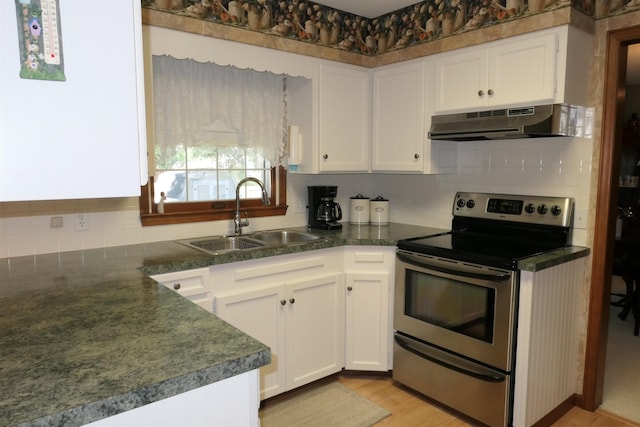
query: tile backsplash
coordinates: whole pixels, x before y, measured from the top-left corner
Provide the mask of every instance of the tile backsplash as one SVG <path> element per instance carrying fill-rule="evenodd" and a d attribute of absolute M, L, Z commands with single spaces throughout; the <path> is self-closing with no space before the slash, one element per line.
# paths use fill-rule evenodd
<path fill-rule="evenodd" d="M 390 200 L 390 221 L 443 228 L 449 228 L 451 219 L 451 204 L 456 191 L 479 191 L 512 194 L 538 194 L 574 197 L 577 208 L 586 210 L 588 206 L 591 176 L 592 140 L 576 138 L 543 138 L 518 140 L 445 143 L 434 145 L 432 158 L 440 161 L 439 169 L 444 173 L 433 175 L 379 174 L 342 174 L 318 175 L 290 174 L 288 180 L 288 204 L 293 207 L 295 200 L 307 202 L 306 185 L 338 185 L 338 201 L 343 207 L 344 221 L 348 221 L 349 198 L 361 193 L 369 197 L 381 195 Z M 55 252 L 97 248 L 227 233 L 232 231 L 232 220 L 166 226 L 142 227 L 140 223 L 137 198 L 99 199 L 0 203 L 0 258 L 6 258 Z M 298 226 L 306 225 L 306 213 L 295 213 L 291 210 L 285 217 L 251 219 L 251 230 Z M 586 229 L 575 229 L 572 243 L 586 245 Z M 76 231 L 76 219 L 79 213 L 87 214 L 88 230 Z M 52 217 L 62 217 L 62 227 L 52 227 Z M 452 159 L 452 152 L 456 153 L 457 160 Z"/>

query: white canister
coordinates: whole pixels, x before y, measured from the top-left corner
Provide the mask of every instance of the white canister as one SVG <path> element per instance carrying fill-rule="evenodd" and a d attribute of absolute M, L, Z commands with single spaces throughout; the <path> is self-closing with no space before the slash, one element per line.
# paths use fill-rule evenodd
<path fill-rule="evenodd" d="M 350 216 L 349 216 L 351 224 L 368 224 L 370 219 L 369 217 L 370 213 L 370 199 L 360 194 L 356 196 L 350 198 Z"/>
<path fill-rule="evenodd" d="M 369 218 L 372 225 L 387 225 L 389 221 L 389 200 L 384 199 L 381 195 L 370 201 L 370 214 Z"/>

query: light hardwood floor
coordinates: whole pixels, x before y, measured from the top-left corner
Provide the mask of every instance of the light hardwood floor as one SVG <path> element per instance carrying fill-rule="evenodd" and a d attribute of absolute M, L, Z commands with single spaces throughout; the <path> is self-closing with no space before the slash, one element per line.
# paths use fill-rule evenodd
<path fill-rule="evenodd" d="M 474 425 L 429 403 L 427 399 L 407 388 L 397 384 L 388 376 L 364 375 L 358 374 L 345 373 L 334 376 L 335 380 L 391 412 L 391 415 L 375 425 L 375 427 L 464 427 Z M 626 422 L 602 411 L 590 412 L 574 407 L 557 422 L 552 426 L 562 427 L 640 427 L 640 425 Z"/>

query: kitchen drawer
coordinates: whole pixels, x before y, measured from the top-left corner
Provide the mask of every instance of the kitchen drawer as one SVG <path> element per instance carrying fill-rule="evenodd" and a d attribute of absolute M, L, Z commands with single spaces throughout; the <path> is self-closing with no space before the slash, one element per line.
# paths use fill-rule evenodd
<path fill-rule="evenodd" d="M 345 271 L 360 270 L 391 271 L 395 264 L 395 260 L 396 246 L 390 246 L 364 247 L 362 246 L 345 247 Z"/>
<path fill-rule="evenodd" d="M 208 294 L 210 291 L 208 282 L 209 272 L 209 268 L 202 268 L 204 269 L 189 270 L 152 276 L 152 278 L 168 288 L 173 290 L 186 297 L 192 297 L 203 294 Z"/>

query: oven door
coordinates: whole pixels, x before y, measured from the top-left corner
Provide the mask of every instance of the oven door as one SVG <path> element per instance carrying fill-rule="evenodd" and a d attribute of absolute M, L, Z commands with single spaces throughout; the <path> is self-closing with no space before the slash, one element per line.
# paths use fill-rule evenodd
<path fill-rule="evenodd" d="M 506 372 L 511 372 L 512 350 L 514 335 L 516 284 L 516 274 L 512 271 L 496 269 L 402 250 L 397 251 L 394 320 L 394 330 L 451 352 L 480 362 Z"/>

